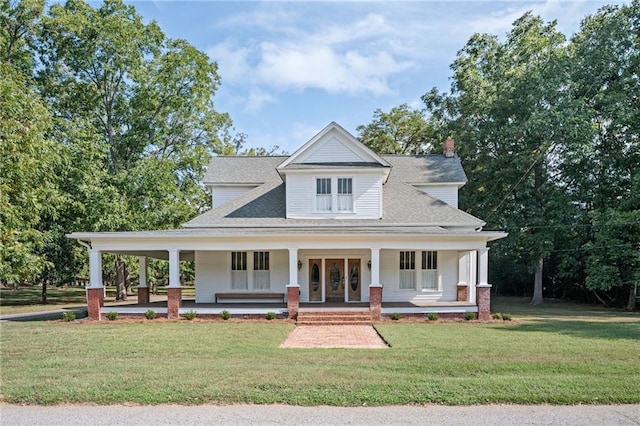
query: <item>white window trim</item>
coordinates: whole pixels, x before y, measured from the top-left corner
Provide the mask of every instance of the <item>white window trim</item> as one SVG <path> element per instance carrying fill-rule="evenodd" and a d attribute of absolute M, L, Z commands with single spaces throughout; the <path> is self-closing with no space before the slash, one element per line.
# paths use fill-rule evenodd
<path fill-rule="evenodd" d="M 272 270 L 271 266 L 271 251 L 267 250 L 231 250 L 229 257 L 229 287 L 231 291 L 248 292 L 248 293 L 253 292 L 266 291 L 271 289 L 271 274 Z M 269 253 L 269 269 L 267 270 L 269 274 L 269 288 L 255 288 L 254 277 L 255 272 L 263 272 L 266 270 L 256 270 L 254 263 L 254 253 L 265 252 Z M 246 269 L 240 271 L 246 273 L 247 285 L 246 289 L 232 287 L 234 272 L 240 272 L 233 270 L 232 257 L 231 252 L 245 252 L 247 256 L 246 265 Z"/>
<path fill-rule="evenodd" d="M 438 263 L 438 268 L 435 269 L 436 273 L 437 288 L 422 288 L 422 251 L 435 251 L 438 258 L 439 256 L 439 250 L 432 250 L 402 249 L 396 251 L 396 262 L 398 273 L 398 279 L 397 290 L 401 292 L 431 293 L 442 292 L 442 284 L 439 266 L 439 260 Z M 415 274 L 414 279 L 414 288 L 400 288 L 400 277 L 402 269 L 400 269 L 400 252 L 414 252 L 416 257 L 413 270 Z"/>
<path fill-rule="evenodd" d="M 355 198 L 354 194 L 355 190 L 355 184 L 356 180 L 354 176 L 344 175 L 332 175 L 330 176 L 324 175 L 313 176 L 312 182 L 313 184 L 312 193 L 314 194 L 313 211 L 314 214 L 347 215 L 353 215 L 355 213 Z M 331 210 L 318 210 L 317 193 L 317 179 L 331 179 Z M 348 210 L 338 210 L 338 179 L 351 179 L 351 208 Z"/>

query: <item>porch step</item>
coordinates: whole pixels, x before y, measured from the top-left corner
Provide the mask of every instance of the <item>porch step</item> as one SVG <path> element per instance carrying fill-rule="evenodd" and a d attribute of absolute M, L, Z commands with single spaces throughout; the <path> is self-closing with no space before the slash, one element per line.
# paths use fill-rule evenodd
<path fill-rule="evenodd" d="M 372 320 L 370 312 L 366 311 L 351 312 L 347 311 L 299 311 L 297 319 L 297 325 L 311 326 L 326 325 L 372 325 Z"/>

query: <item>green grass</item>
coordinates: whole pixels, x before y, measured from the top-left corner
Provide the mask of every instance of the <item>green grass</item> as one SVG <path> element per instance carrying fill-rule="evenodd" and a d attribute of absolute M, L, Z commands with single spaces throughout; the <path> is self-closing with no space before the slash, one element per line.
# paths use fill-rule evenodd
<path fill-rule="evenodd" d="M 24 286 L 16 290 L 0 287 L 0 315 L 5 315 L 62 309 L 76 308 L 86 306 L 86 292 L 84 287 L 61 287 L 49 286 L 47 290 L 47 305 L 41 304 L 41 298 L 42 286 Z M 136 288 L 132 287 L 134 295 L 128 298 L 127 302 L 115 301 L 115 287 L 107 287 L 107 291 L 105 301 L 105 305 L 121 304 L 126 303 L 136 303 Z M 196 294 L 194 287 L 183 287 L 183 297 L 192 297 Z M 166 295 L 166 288 L 161 285 L 158 289 L 158 295 Z"/>
<path fill-rule="evenodd" d="M 0 363 L 2 401 L 9 403 L 40 404 L 82 403 L 111 404 L 130 402 L 144 404 L 174 403 L 179 404 L 234 403 L 359 406 L 364 405 L 417 404 L 433 403 L 448 404 L 524 403 L 529 404 L 584 404 L 640 403 L 640 318 L 620 313 L 606 318 L 583 316 L 592 319 L 551 318 L 485 323 L 463 322 L 385 323 L 376 326 L 391 348 L 376 350 L 354 349 L 280 349 L 279 345 L 294 327 L 287 323 L 198 322 L 70 323 L 2 323 L 0 337 L 2 356 Z M 515 314 L 516 306 L 501 310 Z"/>

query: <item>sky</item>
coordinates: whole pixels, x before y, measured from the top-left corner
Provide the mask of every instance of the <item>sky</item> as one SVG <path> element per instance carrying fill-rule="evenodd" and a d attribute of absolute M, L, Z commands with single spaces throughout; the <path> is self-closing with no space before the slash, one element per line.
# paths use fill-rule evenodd
<path fill-rule="evenodd" d="M 613 1 L 403 1 L 368 2 L 318 1 L 124 1 L 135 6 L 145 22 L 156 21 L 168 37 L 185 39 L 218 63 L 221 85 L 214 97 L 216 110 L 230 114 L 236 132 L 247 134 L 247 147 L 279 147 L 278 152 L 292 153 L 333 120 L 357 137 L 356 126 L 371 123 L 375 109 L 387 110 L 404 103 L 416 108 L 422 107 L 419 97 L 434 87 L 448 93 L 452 74 L 449 66 L 473 33 L 490 33 L 503 39 L 514 21 L 529 10 L 547 21 L 557 20 L 558 29 L 568 37 L 578 31 L 582 19 L 606 4 L 620 3 Z"/>

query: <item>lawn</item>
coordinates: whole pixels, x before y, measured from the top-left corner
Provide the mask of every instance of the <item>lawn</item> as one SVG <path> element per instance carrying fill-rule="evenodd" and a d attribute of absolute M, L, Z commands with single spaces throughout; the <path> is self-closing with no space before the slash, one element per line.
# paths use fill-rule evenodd
<path fill-rule="evenodd" d="M 0 287 L 0 315 L 18 314 L 32 312 L 86 307 L 86 292 L 84 286 L 77 286 L 61 287 L 49 286 L 47 290 L 47 299 L 48 303 L 44 306 L 41 302 L 41 298 L 42 286 L 23 286 L 16 290 Z M 106 292 L 105 305 L 128 303 L 136 303 L 137 299 L 135 286 L 132 289 L 133 294 L 129 296 L 127 302 L 115 301 L 116 292 L 115 287 L 109 286 Z M 183 288 L 183 297 L 192 297 L 196 294 L 193 286 L 187 286 Z M 166 288 L 163 286 L 158 286 L 158 295 L 166 295 Z"/>
<path fill-rule="evenodd" d="M 293 328 L 291 323 L 155 321 L 126 323 L 62 322 L 2 323 L 0 337 L 2 382 L 1 393 L 3 402 L 34 404 L 85 403 L 110 404 L 131 402 L 144 404 L 175 403 L 179 404 L 234 403 L 360 406 L 374 405 L 442 403 L 449 404 L 525 403 L 577 404 L 640 403 L 640 318 L 637 313 L 611 312 L 605 316 L 574 308 L 583 314 L 570 317 L 556 315 L 564 309 L 557 305 L 555 311 L 549 307 L 544 315 L 512 322 L 492 322 L 382 323 L 375 326 L 391 347 L 387 349 L 280 349 L 279 345 Z M 503 311 L 517 314 L 518 300 L 500 306 Z"/>

